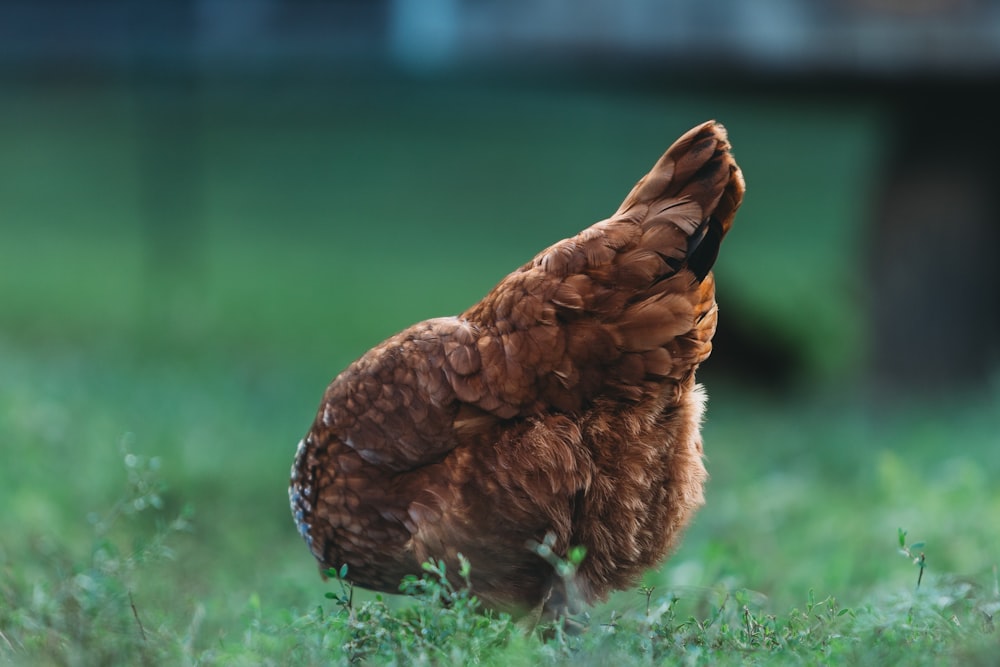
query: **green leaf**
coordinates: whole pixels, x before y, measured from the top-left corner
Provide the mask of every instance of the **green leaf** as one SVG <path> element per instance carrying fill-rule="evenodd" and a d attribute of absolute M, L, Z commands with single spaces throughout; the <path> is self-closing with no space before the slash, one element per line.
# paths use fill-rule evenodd
<path fill-rule="evenodd" d="M 570 548 L 567 554 L 567 560 L 575 567 L 579 566 L 585 558 L 587 551 L 583 545 L 578 545 Z"/>
<path fill-rule="evenodd" d="M 340 579 L 345 579 L 347 575 L 348 570 L 348 566 L 345 562 L 341 567 L 338 575 Z"/>
<path fill-rule="evenodd" d="M 898 540 L 900 548 L 905 548 L 905 541 L 907 533 L 908 532 L 899 527 L 898 532 Z"/>
<path fill-rule="evenodd" d="M 469 560 L 462 554 L 458 552 L 457 556 L 459 560 L 460 566 L 459 572 L 460 576 L 467 580 L 470 575 L 471 571 L 471 564 Z"/>
<path fill-rule="evenodd" d="M 924 542 L 917 542 L 911 545 L 910 546 L 910 550 L 915 550 L 923 548 L 925 544 Z"/>

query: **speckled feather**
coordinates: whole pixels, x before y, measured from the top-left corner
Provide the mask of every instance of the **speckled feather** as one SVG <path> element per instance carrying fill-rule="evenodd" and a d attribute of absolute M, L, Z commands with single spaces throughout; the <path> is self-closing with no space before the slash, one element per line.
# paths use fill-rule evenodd
<path fill-rule="evenodd" d="M 551 616 L 576 603 L 591 603 L 632 584 L 667 555 L 703 500 L 704 471 L 700 427 L 705 399 L 694 372 L 710 353 L 717 315 L 711 266 L 741 202 L 745 187 L 722 125 L 709 121 L 683 134 L 635 187 L 612 216 L 552 246 L 502 280 L 481 301 L 457 317 L 433 319 L 415 325 L 376 346 L 337 376 L 325 393 L 315 421 L 296 454 L 289 492 L 295 521 L 322 569 L 348 564 L 350 580 L 364 587 L 395 593 L 404 574 L 420 573 L 420 562 L 433 557 L 455 565 L 459 552 L 471 560 L 473 588 L 487 605 L 517 613 L 542 607 Z M 558 556 L 577 544 L 587 549 L 570 594 L 549 564 L 526 546 L 549 535 Z"/>

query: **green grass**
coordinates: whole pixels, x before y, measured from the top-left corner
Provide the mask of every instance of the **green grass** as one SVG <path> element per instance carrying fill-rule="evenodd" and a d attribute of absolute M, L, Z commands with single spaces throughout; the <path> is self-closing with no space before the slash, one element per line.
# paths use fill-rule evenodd
<path fill-rule="evenodd" d="M 0 432 L 6 460 L 0 475 L 0 535 L 0 656 L 19 664 L 76 664 L 156 662 L 175 664 L 345 663 L 351 655 L 376 660 L 481 660 L 487 664 L 620 662 L 638 665 L 676 658 L 703 664 L 839 661 L 931 664 L 992 656 L 998 635 L 984 630 L 1000 606 L 996 575 L 1000 497 L 992 481 L 999 472 L 997 397 L 943 410 L 909 412 L 875 422 L 854 402 L 820 406 L 800 401 L 766 404 L 724 387 L 715 392 L 706 431 L 711 477 L 707 502 L 677 554 L 644 582 L 653 592 L 624 591 L 590 613 L 589 630 L 581 636 L 527 637 L 503 619 L 485 620 L 467 607 L 414 606 L 357 591 L 350 611 L 324 595 L 341 591 L 335 582 L 322 582 L 288 515 L 285 485 L 295 439 L 307 425 L 320 387 L 285 371 L 218 366 L 121 362 L 104 354 L 82 355 L 5 347 L 0 354 L 5 373 L 0 383 Z M 909 530 L 908 544 L 921 541 L 928 565 L 917 590 L 917 569 L 896 542 L 899 527 Z"/>
<path fill-rule="evenodd" d="M 866 179 L 877 155 L 878 114 L 852 102 L 788 108 L 783 101 L 605 91 L 374 84 L 302 93 L 211 88 L 204 112 L 204 213 L 191 264 L 150 269 L 137 194 L 135 118 L 128 93 L 115 87 L 32 89 L 0 93 L 8 123 L 0 124 L 0 183 L 4 221 L 0 233 L 0 662 L 29 665 L 152 664 L 230 665 L 375 663 L 588 664 L 991 664 L 999 648 L 991 617 L 1000 609 L 997 575 L 1000 504 L 1000 392 L 994 390 L 921 404 L 874 400 L 853 381 L 861 353 L 855 244 Z M 356 590 L 349 606 L 337 581 L 322 582 L 290 519 L 285 488 L 292 455 L 331 376 L 366 348 L 414 320 L 461 310 L 534 251 L 608 212 L 675 134 L 709 116 L 728 124 L 751 189 L 719 268 L 720 297 L 789 332 L 805 352 L 806 381 L 793 396 L 775 396 L 715 379 L 705 432 L 710 478 L 706 502 L 677 553 L 636 590 L 624 591 L 589 612 L 583 634 L 525 633 L 505 619 L 482 615 L 466 592 L 431 582 L 413 587 L 424 603 Z M 897 541 L 901 527 L 927 558 L 923 577 Z"/>

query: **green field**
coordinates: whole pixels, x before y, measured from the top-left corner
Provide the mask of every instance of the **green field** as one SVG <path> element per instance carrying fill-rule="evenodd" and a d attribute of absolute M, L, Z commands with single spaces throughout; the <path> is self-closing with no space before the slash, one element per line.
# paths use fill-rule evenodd
<path fill-rule="evenodd" d="M 131 91 L 107 84 L 8 85 L 0 96 L 0 452 L 0 662 L 19 664 L 318 664 L 350 662 L 530 664 L 746 664 L 994 664 L 1000 651 L 992 617 L 1000 608 L 996 566 L 1000 558 L 1000 390 L 918 402 L 873 401 L 863 388 L 862 258 L 857 251 L 882 120 L 877 109 L 846 100 L 805 101 L 565 87 L 401 82 L 299 81 L 222 81 L 206 86 L 200 104 L 198 222 L 161 238 L 143 231 L 141 123 Z M 591 612 L 584 635 L 524 635 L 503 619 L 485 620 L 456 592 L 446 608 L 356 592 L 351 611 L 324 596 L 341 588 L 321 579 L 289 516 L 286 489 L 290 460 L 329 379 L 368 347 L 416 320 L 459 311 L 542 247 L 613 211 L 632 184 L 679 133 L 710 116 L 726 123 L 749 185 L 747 200 L 718 264 L 719 299 L 786 333 L 801 355 L 800 381 L 791 392 L 774 395 L 715 371 L 705 435 L 710 480 L 706 503 L 677 554 L 645 581 L 653 592 L 624 591 Z M 927 558 L 924 574 L 899 549 L 899 530 Z M 180 260 L 151 247 L 164 237 L 185 251 Z"/>

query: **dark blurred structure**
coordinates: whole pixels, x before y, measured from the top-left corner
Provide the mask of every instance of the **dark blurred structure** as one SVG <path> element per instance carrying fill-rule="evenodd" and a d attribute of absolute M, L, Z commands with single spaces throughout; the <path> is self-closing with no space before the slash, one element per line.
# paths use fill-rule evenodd
<path fill-rule="evenodd" d="M 381 60 L 408 68 L 444 68 L 459 65 L 529 61 L 538 66 L 599 55 L 624 62 L 641 58 L 655 68 L 656 62 L 736 66 L 764 74 L 797 73 L 811 77 L 826 73 L 861 75 L 915 73 L 944 75 L 991 74 L 1000 63 L 1000 5 L 990 0 L 701 0 L 307 0 L 98 0 L 82 3 L 65 0 L 7 0 L 0 9 L 0 57 L 8 66 L 33 64 L 65 69 L 114 67 L 130 56 L 138 39 L 179 63 L 190 43 L 200 64 L 258 69 L 307 64 L 335 68 L 351 62 Z"/>
<path fill-rule="evenodd" d="M 989 95 L 1000 79 L 1000 3 L 984 0 L 689 0 L 155 0 L 77 2 L 69 0 L 9 0 L 0 7 L 0 66 L 11 76 L 122 76 L 134 85 L 143 141 L 147 237 L 153 263 L 180 261 L 187 271 L 197 258 L 199 141 L 197 99 L 201 79 L 211 72 L 268 77 L 278 71 L 381 69 L 427 74 L 512 69 L 589 75 L 595 72 L 671 78 L 672 84 L 696 88 L 714 73 L 740 73 L 747 94 L 857 95 L 879 100 L 886 110 L 892 135 L 882 183 L 874 188 L 870 222 L 859 244 L 867 247 L 871 377 L 892 391 L 939 389 L 988 377 L 1000 359 L 1000 266 L 992 255 L 1000 248 L 1000 218 L 993 157 L 1000 152 L 996 102 Z M 752 350 L 756 344 L 734 330 L 719 335 L 739 340 L 731 349 Z"/>
<path fill-rule="evenodd" d="M 893 390 L 905 389 L 927 395 L 949 390 L 966 381 L 988 381 L 1000 361 L 1000 264 L 995 256 L 1000 248 L 1000 190 L 996 189 L 997 152 L 1000 147 L 1000 103 L 977 85 L 933 82 L 899 86 L 890 96 L 893 122 L 889 155 L 874 203 L 869 264 L 875 289 L 870 296 L 871 366 L 878 387 Z"/>

